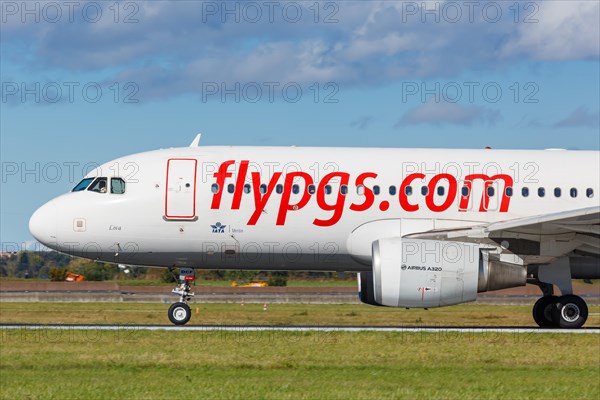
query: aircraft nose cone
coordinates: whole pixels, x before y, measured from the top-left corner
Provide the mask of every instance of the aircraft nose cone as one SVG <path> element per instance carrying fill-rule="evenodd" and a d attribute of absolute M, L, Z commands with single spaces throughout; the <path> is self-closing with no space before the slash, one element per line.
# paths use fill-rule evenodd
<path fill-rule="evenodd" d="M 57 242 L 56 234 L 57 228 L 57 212 L 56 207 L 53 202 L 49 202 L 37 209 L 31 217 L 29 223 L 29 230 L 36 240 L 45 245 L 50 247 L 50 244 Z"/>

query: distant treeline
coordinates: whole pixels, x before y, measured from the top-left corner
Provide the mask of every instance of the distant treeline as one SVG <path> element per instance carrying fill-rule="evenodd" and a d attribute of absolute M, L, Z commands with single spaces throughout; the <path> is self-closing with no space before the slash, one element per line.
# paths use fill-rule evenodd
<path fill-rule="evenodd" d="M 0 277 L 40 279 L 56 279 L 63 276 L 68 271 L 79 274 L 84 275 L 86 280 L 93 281 L 111 280 L 118 279 L 157 279 L 167 282 L 175 282 L 175 277 L 167 269 L 163 269 L 157 274 L 155 269 L 147 267 L 136 267 L 128 268 L 129 273 L 125 274 L 116 264 L 106 263 L 74 257 L 53 251 L 42 252 L 30 251 L 21 251 L 17 253 L 2 253 L 0 257 Z M 270 286 L 285 286 L 288 279 L 303 280 L 340 280 L 353 279 L 355 275 L 332 272 L 296 272 L 223 270 L 199 270 L 195 273 L 200 280 L 220 280 L 246 282 L 259 280 L 268 281 Z"/>
<path fill-rule="evenodd" d="M 52 277 L 61 276 L 54 271 L 59 269 L 84 275 L 86 280 L 99 281 L 113 279 L 119 272 L 118 265 L 77 258 L 53 251 L 43 252 L 22 251 L 17 253 L 3 253 L 0 259 L 0 276 L 14 278 L 49 279 Z"/>

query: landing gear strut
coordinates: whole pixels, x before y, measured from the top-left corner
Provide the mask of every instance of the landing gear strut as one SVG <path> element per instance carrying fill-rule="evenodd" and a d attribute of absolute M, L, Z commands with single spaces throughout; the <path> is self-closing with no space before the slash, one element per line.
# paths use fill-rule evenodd
<path fill-rule="evenodd" d="M 536 323 L 542 328 L 581 328 L 586 322 L 588 315 L 588 308 L 586 302 L 580 297 L 573 294 L 571 279 L 570 266 L 567 258 L 557 259 L 553 264 L 539 266 L 537 272 L 537 284 L 543 292 L 543 297 L 536 301 L 533 307 L 533 317 Z M 553 285 L 557 285 L 563 295 L 559 297 L 553 294 Z"/>
<path fill-rule="evenodd" d="M 585 323 L 588 316 L 588 308 L 586 302 L 580 297 L 572 294 L 561 296 L 545 296 L 539 299 L 533 306 L 533 317 L 536 323 L 542 328 L 581 328 Z"/>
<path fill-rule="evenodd" d="M 171 305 L 168 311 L 168 317 L 171 322 L 176 325 L 184 325 L 191 319 L 191 310 L 187 303 L 190 301 L 194 294 L 191 290 L 190 282 L 195 281 L 195 274 L 193 269 L 187 268 L 180 268 L 179 277 L 179 286 L 171 291 L 171 292 L 179 295 L 179 301 Z"/>

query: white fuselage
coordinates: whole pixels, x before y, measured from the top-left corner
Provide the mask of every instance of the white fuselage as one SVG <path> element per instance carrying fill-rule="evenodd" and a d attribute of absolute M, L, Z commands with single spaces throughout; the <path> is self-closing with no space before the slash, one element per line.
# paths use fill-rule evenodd
<path fill-rule="evenodd" d="M 104 193 L 88 190 L 67 193 L 43 205 L 31 219 L 30 228 L 35 237 L 48 246 L 73 255 L 126 264 L 221 269 L 225 268 L 331 270 L 359 271 L 370 269 L 371 242 L 378 239 L 434 230 L 453 229 L 598 205 L 600 157 L 597 151 L 440 150 L 436 149 L 231 147 L 190 147 L 160 150 L 132 155 L 109 162 L 90 173 L 88 177 L 122 178 L 125 182 L 125 193 Z"/>

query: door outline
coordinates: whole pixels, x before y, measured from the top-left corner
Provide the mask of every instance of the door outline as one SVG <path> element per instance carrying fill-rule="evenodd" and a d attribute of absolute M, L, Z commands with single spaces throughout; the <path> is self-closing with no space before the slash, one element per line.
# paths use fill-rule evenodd
<path fill-rule="evenodd" d="M 170 220 L 184 220 L 188 221 L 190 220 L 194 221 L 197 220 L 196 211 L 196 199 L 197 177 L 197 168 L 198 160 L 193 158 L 169 158 L 167 161 L 166 175 L 165 196 L 165 201 L 164 218 Z M 169 186 L 169 170 L 171 161 L 194 161 L 193 186 L 192 191 L 193 195 L 192 206 L 192 215 L 169 215 L 168 210 Z"/>

